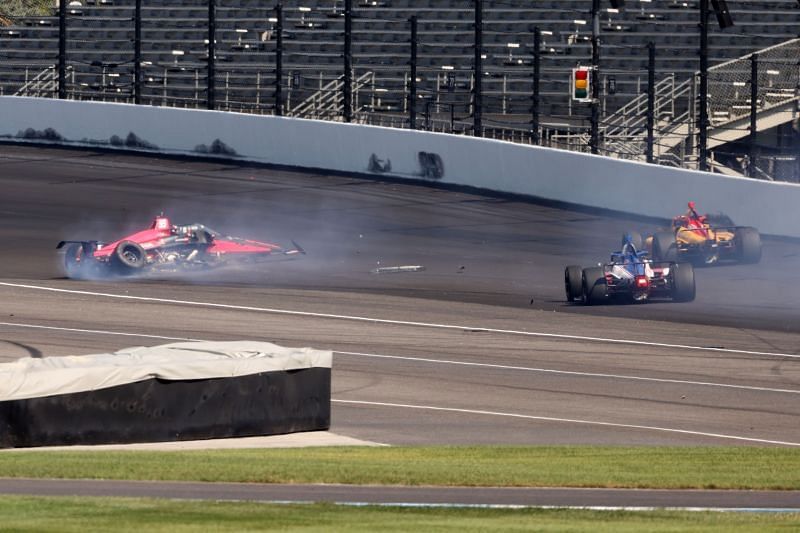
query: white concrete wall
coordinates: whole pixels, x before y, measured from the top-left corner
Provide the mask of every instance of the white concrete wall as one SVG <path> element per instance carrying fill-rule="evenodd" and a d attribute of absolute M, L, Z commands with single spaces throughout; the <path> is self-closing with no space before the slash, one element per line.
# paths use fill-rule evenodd
<path fill-rule="evenodd" d="M 114 135 L 124 139 L 131 133 L 155 146 L 160 153 L 193 155 L 197 145 L 211 145 L 217 138 L 235 151 L 239 160 L 368 174 L 368 163 L 372 153 L 385 162 L 390 159 L 392 170 L 386 175 L 422 179 L 418 153 L 422 151 L 440 155 L 445 173 L 438 181 L 622 211 L 642 215 L 668 218 L 685 211 L 687 200 L 694 200 L 702 212 L 725 212 L 738 224 L 755 226 L 764 234 L 800 237 L 800 185 L 766 182 L 670 168 L 577 153 L 469 137 L 338 123 L 209 111 L 0 96 L 0 139 L 19 140 L 18 135 L 29 127 L 40 132 L 50 127 L 63 137 L 62 144 L 83 145 L 106 143 Z"/>

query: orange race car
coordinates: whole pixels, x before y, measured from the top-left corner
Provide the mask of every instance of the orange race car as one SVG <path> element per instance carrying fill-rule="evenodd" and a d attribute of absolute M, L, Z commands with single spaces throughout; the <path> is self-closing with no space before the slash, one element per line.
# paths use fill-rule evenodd
<path fill-rule="evenodd" d="M 631 232 L 635 244 L 640 243 L 650 252 L 652 258 L 657 261 L 690 261 L 697 264 L 713 264 L 724 260 L 746 263 L 759 263 L 762 251 L 760 235 L 756 228 L 734 225 L 730 218 L 723 214 L 711 215 L 699 215 L 695 209 L 695 203 L 690 201 L 688 205 L 688 211 L 684 214 L 673 218 L 671 227 L 660 230 L 642 240 L 641 235 Z"/>

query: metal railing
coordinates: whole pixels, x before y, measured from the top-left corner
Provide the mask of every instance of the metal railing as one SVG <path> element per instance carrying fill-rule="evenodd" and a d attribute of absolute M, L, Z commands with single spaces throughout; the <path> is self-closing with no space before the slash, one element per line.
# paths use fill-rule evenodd
<path fill-rule="evenodd" d="M 758 69 L 756 106 L 759 113 L 792 101 L 797 101 L 800 95 L 800 42 L 798 38 L 709 68 L 709 99 L 708 112 L 712 127 L 720 127 L 750 115 L 751 103 L 751 63 L 753 55 L 757 55 Z"/>
<path fill-rule="evenodd" d="M 603 121 L 606 131 L 606 135 L 612 137 L 623 137 L 640 135 L 646 127 L 646 119 L 648 108 L 648 93 L 642 93 L 623 106 Z M 681 88 L 676 82 L 674 74 L 671 74 L 654 84 L 655 98 L 655 117 L 660 118 L 675 117 L 675 101 Z"/>
<path fill-rule="evenodd" d="M 287 110 L 287 116 L 302 118 L 325 119 L 330 120 L 338 118 L 342 115 L 344 76 L 338 77 L 325 84 L 321 74 L 320 76 L 319 87 L 317 91 L 292 108 Z M 353 79 L 351 95 L 353 95 L 352 110 L 357 113 L 364 109 L 358 99 L 362 89 L 370 85 L 374 93 L 375 77 L 373 72 L 367 72 Z"/>
<path fill-rule="evenodd" d="M 794 103 L 800 104 L 800 39 L 792 40 L 709 68 L 708 114 L 711 128 L 711 137 L 722 135 L 721 131 L 741 126 L 742 120 L 751 117 L 751 63 L 755 54 L 758 65 L 756 112 L 762 115 L 779 108 L 797 117 L 798 110 Z M 697 133 L 696 118 L 699 114 L 697 92 L 700 74 L 696 73 L 694 77 L 676 84 L 674 77 L 665 78 L 655 84 L 655 110 L 654 154 L 657 161 L 664 164 L 693 168 L 697 166 L 696 154 L 691 140 Z M 644 160 L 646 147 L 647 94 L 640 94 L 603 121 L 601 135 L 604 140 L 603 150 L 605 154 L 623 158 Z M 744 128 L 737 136 L 744 136 Z M 687 140 L 690 149 L 686 150 Z"/>
<path fill-rule="evenodd" d="M 272 27 L 230 16 L 225 26 L 218 24 L 217 47 L 209 47 L 201 20 L 207 10 L 186 5 L 167 27 L 162 38 L 150 41 L 153 49 L 147 51 L 135 67 L 129 37 L 96 38 L 102 28 L 115 32 L 128 31 L 133 9 L 130 1 L 122 1 L 105 15 L 99 2 L 69 22 L 68 30 L 59 33 L 69 65 L 65 86 L 59 86 L 57 68 L 52 66 L 54 46 L 41 46 L 45 40 L 55 45 L 52 29 L 38 35 L 32 29 L 5 33 L 0 41 L 17 44 L 4 47 L 0 93 L 53 98 L 61 90 L 67 98 L 132 103 L 135 93 L 144 104 L 196 108 L 210 106 L 222 110 L 270 114 L 280 107 L 288 116 L 343 121 L 345 94 L 349 94 L 353 121 L 460 134 L 473 134 L 524 143 L 540 138 L 539 144 L 588 152 L 587 105 L 572 102 L 566 74 L 570 64 L 586 59 L 587 48 L 578 41 L 547 49 L 545 66 L 534 74 L 528 51 L 517 53 L 520 43 L 482 44 L 486 55 L 478 89 L 470 57 L 462 51 L 446 49 L 432 62 L 429 52 L 415 71 L 413 92 L 405 55 L 407 42 L 389 38 L 375 54 L 355 48 L 352 72 L 368 70 L 345 89 L 339 38 L 342 17 L 326 17 L 312 30 L 295 19 L 294 30 L 285 30 L 281 53 Z M 654 155 L 656 163 L 696 166 L 697 102 L 697 75 L 679 83 L 674 72 L 653 85 L 655 109 L 648 109 L 648 95 L 641 91 L 641 68 L 601 69 L 604 78 L 601 83 L 600 153 L 614 157 L 643 160 L 649 147 L 647 141 L 648 112 L 654 113 Z M 708 108 L 712 142 L 719 141 L 723 129 L 745 131 L 741 121 L 750 115 L 750 55 L 709 68 Z M 783 108 L 799 99 L 798 64 L 800 38 L 759 51 L 757 113 Z M 385 21 L 367 8 L 356 18 L 361 34 L 373 24 L 393 34 L 408 31 L 405 20 Z M 440 41 L 441 32 L 431 30 L 432 20 L 418 43 L 421 48 L 442 52 L 442 47 L 462 44 Z M 542 119 L 565 122 L 561 124 L 541 122 L 532 102 L 535 92 L 548 104 Z M 232 16 L 249 7 L 219 2 L 220 13 Z M 132 20 L 165 23 L 161 11 Z M 528 28 L 514 37 L 524 45 L 531 36 Z M 410 124 L 409 94 L 415 94 L 413 114 L 416 123 Z M 635 49 L 639 46 L 608 46 L 608 50 Z M 609 77 L 614 77 L 614 90 L 606 90 Z M 359 47 L 377 41 L 362 37 Z M 280 64 L 275 54 L 283 53 L 287 62 Z M 606 116 L 606 99 L 610 99 L 609 110 L 618 110 Z M 267 14 L 274 12 L 265 5 L 257 7 Z M 215 50 L 214 61 L 209 61 L 209 48 Z M 531 131 L 532 124 L 539 124 L 536 137 Z M 316 21 L 325 13 L 317 6 Z M 132 73 L 141 69 L 144 79 Z M 51 16 L 46 27 L 55 27 Z M 449 21 L 461 25 L 461 17 Z M 462 7 L 476 4 L 463 0 Z M 173 8 L 149 7 L 166 11 Z"/>
<path fill-rule="evenodd" d="M 41 71 L 32 78 L 28 79 L 29 69 L 25 68 L 25 82 L 14 94 L 14 96 L 45 97 L 50 97 L 56 92 L 58 85 L 58 73 L 55 65 L 50 65 Z M 68 72 L 72 71 L 72 67 L 68 67 Z"/>

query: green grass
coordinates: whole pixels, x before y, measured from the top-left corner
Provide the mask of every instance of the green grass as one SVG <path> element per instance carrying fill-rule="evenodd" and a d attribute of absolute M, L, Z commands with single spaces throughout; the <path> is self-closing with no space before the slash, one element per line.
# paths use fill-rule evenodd
<path fill-rule="evenodd" d="M 3 0 L 0 3 L 0 15 L 4 15 L 13 17 L 32 16 L 38 16 L 47 15 L 51 7 L 57 4 L 43 0 Z"/>
<path fill-rule="evenodd" d="M 0 453 L 0 477 L 195 481 L 218 482 L 316 483 L 463 486 L 554 486 L 579 487 L 656 488 L 800 489 L 800 450 L 784 448 L 732 447 L 538 447 L 491 446 L 487 447 L 345 447 L 167 452 L 135 451 L 11 451 Z"/>
<path fill-rule="evenodd" d="M 648 513 L 612 511 L 520 509 L 516 510 L 376 507 L 351 507 L 326 504 L 300 505 L 282 505 L 227 502 L 208 502 L 121 498 L 0 497 L 0 513 L 3 531 L 56 531 L 62 533 L 119 532 L 178 533 L 190 531 L 236 532 L 272 530 L 314 532 L 375 532 L 412 531 L 416 532 L 449 531 L 458 533 L 496 531 L 566 531 L 600 533 L 607 532 L 678 532 L 797 531 L 800 514 L 759 514 L 656 511 Z"/>

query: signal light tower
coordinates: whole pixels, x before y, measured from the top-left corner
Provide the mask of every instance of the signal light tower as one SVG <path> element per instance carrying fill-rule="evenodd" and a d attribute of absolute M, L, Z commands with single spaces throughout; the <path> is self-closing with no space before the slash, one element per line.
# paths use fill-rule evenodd
<path fill-rule="evenodd" d="M 573 69 L 572 70 L 572 78 L 571 82 L 572 92 L 572 99 L 581 102 L 592 102 L 592 86 L 593 82 L 592 75 L 592 69 L 589 67 L 578 67 Z"/>

